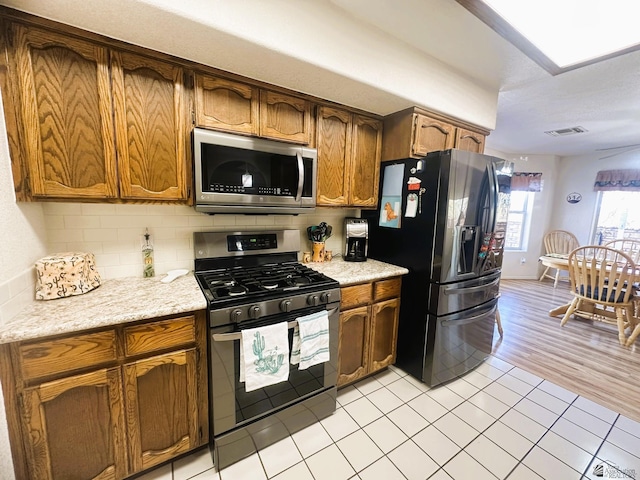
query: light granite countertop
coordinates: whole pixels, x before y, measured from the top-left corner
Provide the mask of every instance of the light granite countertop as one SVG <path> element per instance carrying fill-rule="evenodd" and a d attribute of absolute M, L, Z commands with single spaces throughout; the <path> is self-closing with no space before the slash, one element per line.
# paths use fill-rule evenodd
<path fill-rule="evenodd" d="M 0 323 L 0 343 L 8 343 L 79 331 L 169 315 L 201 310 L 207 308 L 207 302 L 192 272 L 169 283 L 163 283 L 159 280 L 165 277 L 141 278 L 137 277 L 105 280 L 99 287 L 85 294 L 52 300 L 35 301 L 8 321 Z"/>
<path fill-rule="evenodd" d="M 320 263 L 312 262 L 305 265 L 338 281 L 341 286 L 374 281 L 407 274 L 408 269 L 379 261 L 371 259 L 361 262 L 345 262 L 342 257 L 335 257 L 329 262 L 322 262 Z"/>
<path fill-rule="evenodd" d="M 192 272 L 169 283 L 164 283 L 160 281 L 164 276 L 149 278 L 136 277 L 105 280 L 99 287 L 85 294 L 52 300 L 34 301 L 17 315 L 5 322 L 0 323 L 0 344 L 34 339 L 165 316 L 206 309 L 207 302 Z M 311 268 L 336 280 L 342 285 L 347 285 L 368 282 L 408 274 L 408 269 L 370 259 L 364 262 L 346 262 L 339 256 L 330 262 L 306 264 Z"/>

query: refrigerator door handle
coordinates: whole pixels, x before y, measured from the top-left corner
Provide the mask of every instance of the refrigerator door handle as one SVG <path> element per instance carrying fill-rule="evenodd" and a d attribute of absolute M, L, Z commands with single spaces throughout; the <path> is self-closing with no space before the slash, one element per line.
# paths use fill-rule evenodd
<path fill-rule="evenodd" d="M 443 293 L 446 295 L 451 295 L 463 293 L 470 293 L 485 290 L 489 287 L 499 284 L 500 279 L 499 277 L 488 283 L 476 286 L 463 288 L 449 288 L 445 289 Z"/>
<path fill-rule="evenodd" d="M 490 183 L 491 192 L 490 196 L 491 202 L 491 212 L 490 233 L 495 231 L 497 217 L 498 199 L 498 184 L 496 168 L 494 163 L 490 161 L 488 168 L 488 172 Z"/>
<path fill-rule="evenodd" d="M 472 323 L 487 317 L 495 313 L 498 308 L 498 304 L 496 299 L 495 305 L 487 312 L 477 315 L 470 317 L 465 318 L 458 320 L 443 320 L 441 323 L 442 326 L 461 325 Z"/>

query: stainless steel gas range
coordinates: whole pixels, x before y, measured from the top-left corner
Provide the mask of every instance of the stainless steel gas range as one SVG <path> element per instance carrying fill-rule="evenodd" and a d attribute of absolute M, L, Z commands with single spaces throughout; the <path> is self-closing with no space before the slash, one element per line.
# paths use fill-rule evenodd
<path fill-rule="evenodd" d="M 208 301 L 208 316 L 210 328 L 209 349 L 211 420 L 215 468 L 221 469 L 335 412 L 340 291 L 338 282 L 297 262 L 301 234 L 296 230 L 252 232 L 194 232 L 195 266 L 196 278 Z M 240 354 L 243 330 L 287 321 L 289 347 L 291 351 L 295 319 L 325 310 L 329 319 L 329 360 L 302 370 L 290 364 L 288 380 L 247 392 L 240 376 Z"/>

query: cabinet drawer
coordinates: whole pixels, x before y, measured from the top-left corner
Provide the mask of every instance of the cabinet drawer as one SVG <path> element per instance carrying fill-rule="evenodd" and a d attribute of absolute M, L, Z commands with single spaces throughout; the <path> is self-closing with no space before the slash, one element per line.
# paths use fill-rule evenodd
<path fill-rule="evenodd" d="M 401 288 L 401 278 L 398 277 L 387 280 L 377 281 L 374 287 L 374 301 L 378 301 L 381 300 L 400 296 Z"/>
<path fill-rule="evenodd" d="M 152 352 L 196 342 L 195 341 L 195 316 L 189 316 L 149 323 L 125 328 L 125 356 L 132 356 Z"/>
<path fill-rule="evenodd" d="M 364 284 L 345 287 L 341 288 L 341 310 L 344 310 L 353 307 L 370 303 L 372 298 L 372 284 Z"/>
<path fill-rule="evenodd" d="M 24 380 L 80 369 L 91 366 L 117 361 L 116 336 L 114 329 L 106 331 L 28 344 L 21 344 L 18 349 L 22 373 Z"/>

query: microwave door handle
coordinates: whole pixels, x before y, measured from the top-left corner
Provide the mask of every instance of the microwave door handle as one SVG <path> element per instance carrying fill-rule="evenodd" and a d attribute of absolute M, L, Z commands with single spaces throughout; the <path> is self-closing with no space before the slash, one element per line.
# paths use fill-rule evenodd
<path fill-rule="evenodd" d="M 296 201 L 300 201 L 302 196 L 304 180 L 305 175 L 304 168 L 304 163 L 300 152 L 296 152 L 297 161 L 298 167 L 298 186 L 297 193 L 295 199 Z"/>

